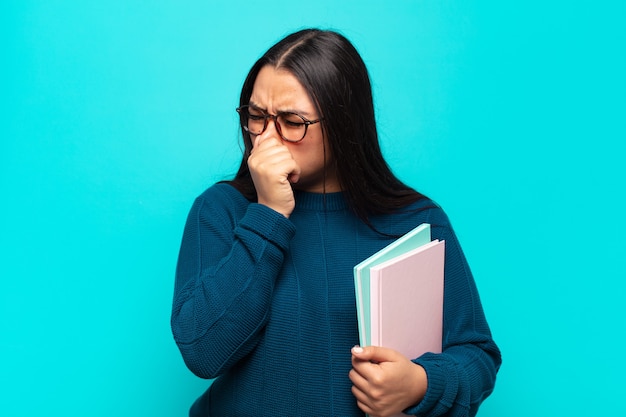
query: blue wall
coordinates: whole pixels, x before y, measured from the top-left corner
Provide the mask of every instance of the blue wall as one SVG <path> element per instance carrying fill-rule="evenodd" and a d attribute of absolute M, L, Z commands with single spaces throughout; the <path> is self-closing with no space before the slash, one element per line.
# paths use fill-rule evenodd
<path fill-rule="evenodd" d="M 297 2 L 4 0 L 0 6 L 1 63 L 0 160 L 0 414 L 7 416 L 182 416 L 207 384 L 186 370 L 169 332 L 169 313 L 177 253 L 186 214 L 194 197 L 216 180 L 233 175 L 238 162 L 236 104 L 241 83 L 251 64 L 266 48 L 288 32 L 308 25 L 339 29 L 357 45 L 371 71 L 384 151 L 399 176 L 441 203 L 451 217 L 474 270 L 487 314 L 505 359 L 494 395 L 484 404 L 480 416 L 497 417 L 618 415 L 626 411 L 623 399 L 626 269 L 624 259 L 624 145 L 626 141 L 626 10 L 623 2 L 515 2 L 425 1 L 401 2 L 335 1 Z"/>

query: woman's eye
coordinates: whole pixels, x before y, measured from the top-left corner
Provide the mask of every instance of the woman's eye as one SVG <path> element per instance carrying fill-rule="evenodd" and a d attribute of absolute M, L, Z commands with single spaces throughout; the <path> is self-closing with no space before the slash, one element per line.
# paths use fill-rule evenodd
<path fill-rule="evenodd" d="M 299 117 L 294 115 L 286 115 L 281 118 L 283 123 L 287 126 L 292 127 L 299 127 L 303 125 L 304 124 L 303 120 Z"/>

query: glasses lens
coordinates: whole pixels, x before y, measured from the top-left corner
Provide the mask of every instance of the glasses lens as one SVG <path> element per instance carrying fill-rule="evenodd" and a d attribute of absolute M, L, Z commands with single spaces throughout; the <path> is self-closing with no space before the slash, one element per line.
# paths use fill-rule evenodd
<path fill-rule="evenodd" d="M 306 124 L 304 119 L 300 116 L 296 114 L 292 113 L 282 113 L 276 118 L 280 126 L 281 133 L 284 139 L 290 141 L 298 141 L 304 138 L 306 131 Z"/>
<path fill-rule="evenodd" d="M 253 134 L 259 134 L 263 132 L 265 125 L 266 115 L 261 111 L 257 109 L 250 107 L 246 107 L 242 109 L 243 111 L 243 118 L 246 123 L 247 130 Z"/>

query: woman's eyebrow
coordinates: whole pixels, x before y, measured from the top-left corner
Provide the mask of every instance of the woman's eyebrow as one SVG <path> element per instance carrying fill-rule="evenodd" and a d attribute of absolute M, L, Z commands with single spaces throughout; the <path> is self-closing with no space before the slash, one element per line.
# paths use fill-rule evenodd
<path fill-rule="evenodd" d="M 312 117 L 312 114 L 308 112 L 297 109 L 285 108 L 278 110 L 278 113 L 292 113 L 304 116 L 309 118 Z M 253 101 L 249 99 L 249 106 L 262 111 L 269 114 L 266 108 L 264 108 Z"/>
<path fill-rule="evenodd" d="M 249 101 L 248 105 L 251 107 L 254 107 L 256 109 L 261 110 L 266 112 L 268 110 L 263 108 L 262 107 L 254 102 L 255 101 L 250 100 Z"/>

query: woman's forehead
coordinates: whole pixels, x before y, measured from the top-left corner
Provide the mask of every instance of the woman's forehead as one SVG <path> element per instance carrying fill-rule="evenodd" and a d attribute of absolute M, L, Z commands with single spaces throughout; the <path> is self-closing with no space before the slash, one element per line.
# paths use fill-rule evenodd
<path fill-rule="evenodd" d="M 265 66 L 259 72 L 255 81 L 249 103 L 254 106 L 269 113 L 286 112 L 292 112 L 311 116 L 315 114 L 315 109 L 307 91 L 292 73 L 283 69 L 277 69 L 271 66 Z"/>

